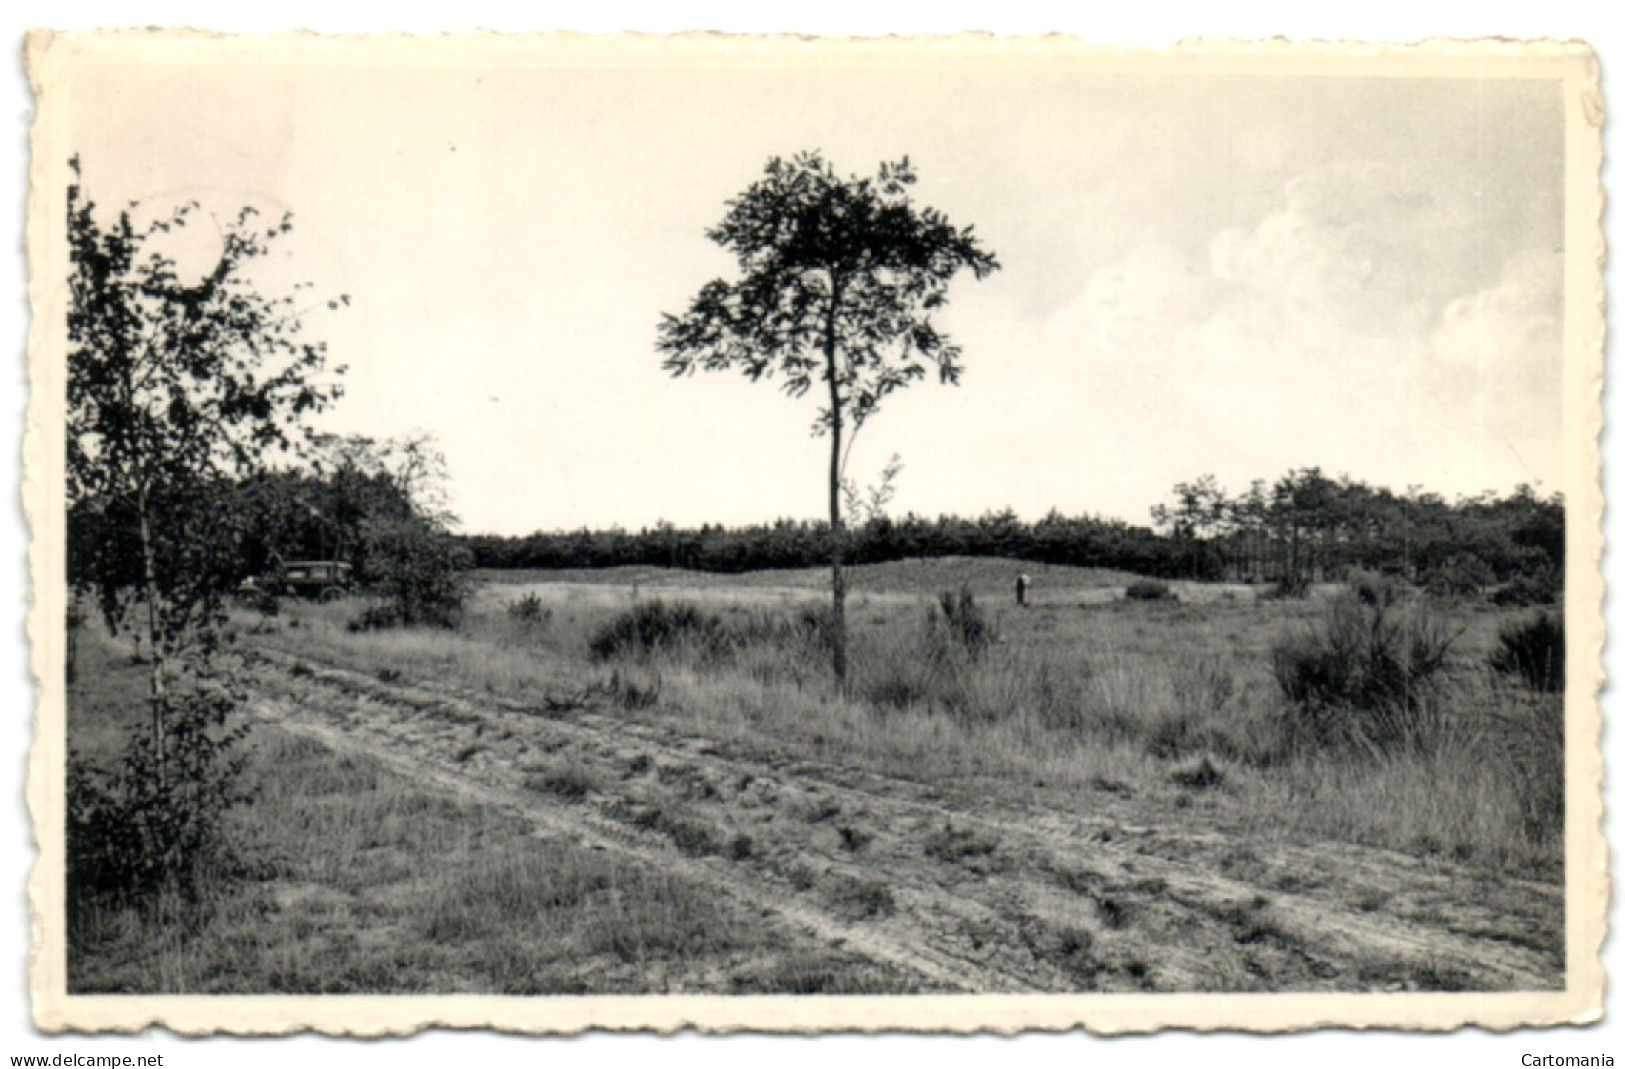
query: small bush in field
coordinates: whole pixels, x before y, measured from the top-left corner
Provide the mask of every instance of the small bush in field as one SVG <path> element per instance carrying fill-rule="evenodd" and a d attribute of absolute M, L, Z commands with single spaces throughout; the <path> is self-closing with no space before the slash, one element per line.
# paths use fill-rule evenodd
<path fill-rule="evenodd" d="M 1363 605 L 1355 597 L 1345 595 L 1332 603 L 1322 621 L 1305 632 L 1277 643 L 1272 654 L 1272 671 L 1297 721 L 1318 742 L 1362 741 L 1380 748 L 1415 739 L 1428 703 L 1439 683 L 1451 648 L 1458 634 L 1447 631 L 1422 612 L 1400 613 L 1386 607 Z"/>
<path fill-rule="evenodd" d="M 773 611 L 757 611 L 730 625 L 729 637 L 736 648 L 758 645 L 782 645 L 827 650 L 832 643 L 832 612 L 828 606 L 806 606 L 789 615 Z"/>
<path fill-rule="evenodd" d="M 1534 690 L 1546 693 L 1555 693 L 1563 690 L 1565 683 L 1565 640 L 1563 617 L 1559 614 L 1542 612 L 1530 619 L 1505 626 L 1500 630 L 1497 643 L 1490 656 L 1490 666 L 1500 673 L 1519 677 Z"/>
<path fill-rule="evenodd" d="M 1346 579 L 1349 591 L 1361 604 L 1376 608 L 1386 608 L 1395 604 L 1399 597 L 1399 586 L 1393 579 L 1380 573 L 1355 569 L 1351 571 Z"/>
<path fill-rule="evenodd" d="M 364 561 L 362 579 L 369 592 L 386 605 L 392 615 L 376 614 L 370 627 L 423 625 L 448 628 L 458 625 L 469 590 L 466 574 L 473 560 L 470 552 L 439 524 L 414 516 L 406 519 L 368 520 L 363 526 Z"/>
<path fill-rule="evenodd" d="M 240 698 L 232 688 L 204 678 L 184 678 L 167 697 L 162 763 L 149 735 L 137 734 L 119 766 L 109 774 L 92 770 L 76 755 L 69 756 L 66 796 L 66 873 L 70 908 L 87 911 L 96 899 L 149 908 L 166 892 L 195 900 L 211 875 L 230 874 L 246 860 L 228 832 L 227 812 L 241 801 L 239 779 L 244 759 L 240 744 L 247 728 L 227 724 Z"/>
<path fill-rule="evenodd" d="M 603 661 L 623 656 L 638 657 L 683 648 L 694 649 L 703 656 L 715 655 L 728 647 L 727 631 L 720 617 L 689 603 L 670 603 L 657 599 L 639 602 L 600 627 L 590 640 L 589 649 L 595 660 Z"/>
<path fill-rule="evenodd" d="M 507 613 L 513 619 L 522 623 L 546 626 L 551 620 L 552 612 L 533 591 L 508 604 Z"/>
<path fill-rule="evenodd" d="M 1128 584 L 1125 590 L 1125 596 L 1128 600 L 1145 601 L 1168 600 L 1173 598 L 1173 592 L 1167 583 L 1159 580 L 1141 579 Z"/>
<path fill-rule="evenodd" d="M 939 594 L 940 623 L 948 637 L 974 655 L 984 651 L 998 639 L 996 629 L 983 610 L 976 603 L 969 587 L 961 587 L 957 594 L 945 591 Z M 930 626 L 934 631 L 939 622 L 939 618 L 932 614 Z"/>

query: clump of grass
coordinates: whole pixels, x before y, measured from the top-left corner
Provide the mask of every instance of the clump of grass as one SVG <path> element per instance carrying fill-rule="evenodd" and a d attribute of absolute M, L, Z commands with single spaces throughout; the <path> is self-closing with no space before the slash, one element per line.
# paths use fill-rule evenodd
<path fill-rule="evenodd" d="M 873 841 L 873 834 L 853 824 L 840 824 L 837 829 L 840 835 L 843 848 L 850 852 L 856 852 L 860 851 Z"/>
<path fill-rule="evenodd" d="M 1125 598 L 1129 600 L 1145 601 L 1171 600 L 1174 596 L 1172 590 L 1167 583 L 1159 580 L 1141 579 L 1128 584 L 1125 590 Z"/>
<path fill-rule="evenodd" d="M 842 962 L 837 951 L 780 951 L 748 975 L 733 978 L 735 994 L 836 995 L 918 993 L 916 981 L 896 974 L 888 967 L 870 964 L 862 972 Z"/>
<path fill-rule="evenodd" d="M 1096 958 L 1095 934 L 1088 929 L 1074 924 L 1065 924 L 1053 929 L 1035 930 L 1031 927 L 1024 927 L 1023 934 L 1035 958 L 1057 964 L 1077 979 L 1086 981 L 1094 978 L 1101 970 L 1102 966 Z"/>
<path fill-rule="evenodd" d="M 1560 614 L 1541 612 L 1532 618 L 1504 626 L 1499 632 L 1496 645 L 1489 657 L 1490 666 L 1502 674 L 1519 678 L 1533 690 L 1544 693 L 1560 693 L 1565 685 L 1565 645 L 1564 622 Z"/>
<path fill-rule="evenodd" d="M 735 647 L 765 646 L 795 648 L 823 652 L 832 645 L 832 610 L 827 606 L 807 605 L 792 613 L 759 610 L 749 613 L 742 620 L 729 624 L 729 636 Z"/>
<path fill-rule="evenodd" d="M 534 769 L 525 777 L 525 784 L 529 789 L 571 800 L 579 800 L 596 790 L 599 785 L 592 775 L 578 764 L 561 761 L 557 761 Z"/>
<path fill-rule="evenodd" d="M 632 824 L 666 835 L 682 853 L 698 856 L 719 853 L 725 845 L 711 826 L 684 808 L 674 804 L 659 805 L 650 804 L 630 807 L 625 814 Z"/>
<path fill-rule="evenodd" d="M 835 906 L 839 912 L 853 919 L 862 920 L 886 915 L 895 911 L 896 905 L 894 896 L 885 884 L 875 879 L 851 877 L 835 877 L 835 882 L 830 894 Z"/>
<path fill-rule="evenodd" d="M 650 708 L 658 703 L 663 687 L 663 678 L 658 671 L 643 676 L 616 668 L 605 688 L 620 707 L 630 711 Z"/>
<path fill-rule="evenodd" d="M 925 855 L 947 863 L 963 863 L 973 859 L 986 857 L 994 853 L 999 845 L 997 839 L 989 835 L 965 828 L 956 828 L 950 823 L 927 837 L 923 845 Z"/>
<path fill-rule="evenodd" d="M 1489 712 L 1490 729 L 1484 737 L 1497 743 L 1485 764 L 1497 770 L 1499 781 L 1512 787 L 1511 799 L 1518 808 L 1518 821 L 1527 842 L 1556 844 L 1560 852 L 1563 839 L 1565 803 L 1564 756 L 1565 729 L 1561 694 L 1517 692 L 1513 687 L 1491 687 L 1489 695 L 1475 704 Z"/>
<path fill-rule="evenodd" d="M 1174 768 L 1169 774 L 1170 780 L 1181 787 L 1202 790 L 1215 788 L 1223 784 L 1226 772 L 1208 755 L 1204 754 L 1197 760 L 1189 761 Z"/>
<path fill-rule="evenodd" d="M 1170 668 L 1170 682 L 1176 707 L 1181 711 L 1202 719 L 1217 719 L 1222 717 L 1236 696 L 1238 688 L 1233 667 L 1220 656 L 1196 656 L 1177 660 Z"/>
<path fill-rule="evenodd" d="M 1143 715 L 1141 720 L 1146 752 L 1156 758 L 1176 758 L 1216 744 L 1223 738 L 1221 727 L 1238 690 L 1234 671 L 1227 662 L 1217 657 L 1206 656 L 1178 660 L 1168 668 L 1168 681 L 1173 700 L 1172 708 L 1164 713 Z"/>
<path fill-rule="evenodd" d="M 1378 608 L 1386 608 L 1398 602 L 1400 589 L 1396 581 L 1378 572 L 1355 569 L 1349 572 L 1347 579 L 1349 593 L 1362 604 Z"/>
<path fill-rule="evenodd" d="M 702 657 L 720 652 L 728 645 L 726 629 L 720 617 L 691 603 L 649 599 L 619 613 L 596 631 L 589 643 L 589 650 L 594 660 L 605 661 L 620 657 L 647 657 L 653 654 L 688 649 L 696 650 Z"/>
<path fill-rule="evenodd" d="M 1460 633 L 1447 630 L 1422 611 L 1401 613 L 1384 606 L 1370 606 L 1346 595 L 1333 602 L 1323 619 L 1306 631 L 1279 642 L 1273 649 L 1272 673 L 1288 703 L 1293 725 L 1321 744 L 1360 742 L 1380 749 L 1406 742 L 1425 742 L 1431 728 L 1427 721 L 1452 646 Z"/>
<path fill-rule="evenodd" d="M 814 797 L 793 808 L 796 815 L 809 824 L 821 823 L 832 820 L 842 813 L 840 804 L 833 799 L 825 797 Z"/>

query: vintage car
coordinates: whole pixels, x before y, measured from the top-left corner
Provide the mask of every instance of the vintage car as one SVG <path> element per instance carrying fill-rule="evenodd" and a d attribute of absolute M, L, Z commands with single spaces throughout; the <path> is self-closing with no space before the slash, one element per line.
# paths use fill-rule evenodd
<path fill-rule="evenodd" d="M 271 573 L 246 580 L 240 592 L 246 596 L 287 595 L 330 601 L 344 597 L 351 593 L 354 585 L 353 565 L 340 561 L 288 561 L 280 563 Z"/>
<path fill-rule="evenodd" d="M 330 601 L 346 596 L 350 591 L 353 584 L 353 568 L 349 563 L 338 561 L 285 561 L 280 570 L 280 576 L 287 591 L 295 595 Z"/>

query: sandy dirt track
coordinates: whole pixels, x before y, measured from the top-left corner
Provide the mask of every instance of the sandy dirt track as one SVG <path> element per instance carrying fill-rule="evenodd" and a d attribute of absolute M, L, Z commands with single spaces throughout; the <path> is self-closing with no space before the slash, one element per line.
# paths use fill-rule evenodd
<path fill-rule="evenodd" d="M 424 681 L 388 680 L 268 651 L 257 655 L 251 677 L 257 715 L 280 728 L 378 759 L 422 787 L 495 806 L 529 820 L 537 830 L 689 878 L 781 924 L 917 979 L 919 991 L 1267 991 L 1550 990 L 1563 986 L 1561 886 L 1342 843 L 1292 843 L 1229 831 L 1197 805 L 1171 810 L 1124 789 L 1022 799 L 965 785 L 927 784 L 794 757 L 763 746 L 746 751 L 664 726 L 655 718 L 632 724 L 605 699 L 570 708 L 533 707 Z"/>

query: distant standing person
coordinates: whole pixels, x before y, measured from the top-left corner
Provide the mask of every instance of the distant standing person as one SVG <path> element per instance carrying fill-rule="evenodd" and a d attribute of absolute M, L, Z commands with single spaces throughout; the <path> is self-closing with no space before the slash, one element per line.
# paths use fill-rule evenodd
<path fill-rule="evenodd" d="M 1029 576 L 1024 573 L 1019 573 L 1016 579 L 1015 590 L 1018 606 L 1026 607 L 1028 593 L 1031 583 Z"/>

